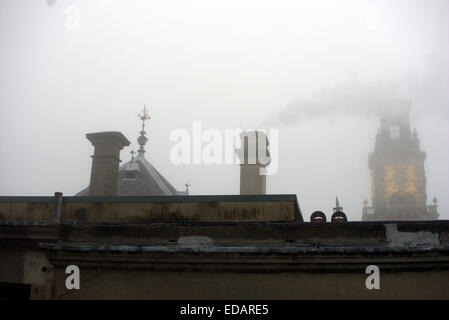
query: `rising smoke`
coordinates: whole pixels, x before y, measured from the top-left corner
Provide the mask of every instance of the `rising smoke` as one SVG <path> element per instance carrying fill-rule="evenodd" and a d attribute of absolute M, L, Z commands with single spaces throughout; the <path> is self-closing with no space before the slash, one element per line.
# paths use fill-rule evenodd
<path fill-rule="evenodd" d="M 424 118 L 430 116 L 436 116 L 444 120 L 449 120 L 448 111 L 449 97 L 447 93 L 448 79 L 442 75 L 449 68 L 448 62 L 442 59 L 440 55 L 430 54 L 426 58 L 421 69 L 410 71 L 397 78 L 392 82 L 379 80 L 370 82 L 353 79 L 348 79 L 332 86 L 322 87 L 320 91 L 309 97 L 300 97 L 283 107 L 276 113 L 263 122 L 262 127 L 283 125 L 288 126 L 299 124 L 303 121 L 311 121 L 324 118 L 334 118 L 338 116 L 344 116 L 368 118 L 375 118 L 383 114 L 393 112 L 398 105 L 397 100 L 410 100 L 413 113 L 418 114 L 417 118 Z"/>
<path fill-rule="evenodd" d="M 275 124 L 288 125 L 294 125 L 303 121 L 326 117 L 334 117 L 338 115 L 345 115 L 359 117 L 372 117 L 388 111 L 393 108 L 392 103 L 396 98 L 394 85 L 390 84 L 385 85 L 380 83 L 367 84 L 353 80 L 349 80 L 339 84 L 324 88 L 319 92 L 310 98 L 302 97 L 280 109 L 280 111 L 265 124 L 271 125 Z"/>

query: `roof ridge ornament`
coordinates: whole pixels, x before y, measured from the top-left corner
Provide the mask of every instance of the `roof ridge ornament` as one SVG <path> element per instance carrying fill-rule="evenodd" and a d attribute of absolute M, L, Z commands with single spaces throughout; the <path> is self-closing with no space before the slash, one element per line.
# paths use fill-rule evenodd
<path fill-rule="evenodd" d="M 138 115 L 138 116 L 142 121 L 142 127 L 140 132 L 140 136 L 138 137 L 137 141 L 140 146 L 140 147 L 137 154 L 142 155 L 145 153 L 144 147 L 148 140 L 147 136 L 146 138 L 145 125 L 145 121 L 150 119 L 151 118 L 148 114 L 146 107 L 146 105 L 144 105 L 144 107 Z"/>

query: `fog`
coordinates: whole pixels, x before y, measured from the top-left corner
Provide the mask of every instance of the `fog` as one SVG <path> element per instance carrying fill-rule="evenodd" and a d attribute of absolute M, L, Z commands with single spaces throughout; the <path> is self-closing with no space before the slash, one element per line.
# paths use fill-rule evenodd
<path fill-rule="evenodd" d="M 361 220 L 362 200 L 370 198 L 370 175 L 368 167 L 368 153 L 373 151 L 376 133 L 380 125 L 378 114 L 389 107 L 382 102 L 392 99 L 412 100 L 411 127 L 417 129 L 423 150 L 427 152 L 426 167 L 428 201 L 435 196 L 439 199 L 440 219 L 449 219 L 449 147 L 449 2 L 445 0 L 329 1 L 126 1 L 1 0 L 0 7 L 0 195 L 52 195 L 56 190 L 72 196 L 89 184 L 93 148 L 85 137 L 85 133 L 101 131 L 120 131 L 133 143 L 121 152 L 122 162 L 129 161 L 131 149 L 138 150 L 137 139 L 141 124 L 137 115 L 145 103 L 149 107 L 150 121 L 145 125 L 149 141 L 146 146 L 146 158 L 179 190 L 184 190 L 184 184 L 189 181 L 191 194 L 239 194 L 239 167 L 235 165 L 176 165 L 170 162 L 170 133 L 179 127 L 191 131 L 193 121 L 201 119 L 203 128 L 279 128 L 279 168 L 277 174 L 267 177 L 267 193 L 296 193 L 305 219 L 316 209 L 331 214 L 336 195 L 350 220 Z"/>

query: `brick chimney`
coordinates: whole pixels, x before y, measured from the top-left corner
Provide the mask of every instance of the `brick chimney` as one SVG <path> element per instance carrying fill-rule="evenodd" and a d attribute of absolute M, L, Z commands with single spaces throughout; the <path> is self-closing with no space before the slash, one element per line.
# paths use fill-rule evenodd
<path fill-rule="evenodd" d="M 250 131 L 245 131 L 240 134 L 241 142 L 241 148 L 236 151 L 241 161 L 240 168 L 240 195 L 259 194 L 266 194 L 266 175 L 261 174 L 263 168 L 269 164 L 270 160 L 270 156 L 268 150 L 268 138 L 264 132 L 252 130 Z"/>
<path fill-rule="evenodd" d="M 131 145 L 126 137 L 121 132 L 99 132 L 86 134 L 87 139 L 91 142 L 94 147 L 94 154 L 92 157 L 92 162 L 91 177 L 89 189 L 89 196 L 116 196 L 117 194 L 118 173 L 120 158 L 119 160 L 120 151 L 123 147 Z"/>

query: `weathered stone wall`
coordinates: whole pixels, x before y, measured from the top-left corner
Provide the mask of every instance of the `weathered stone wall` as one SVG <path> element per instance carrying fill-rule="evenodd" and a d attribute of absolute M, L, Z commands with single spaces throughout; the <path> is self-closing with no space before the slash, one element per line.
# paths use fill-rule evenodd
<path fill-rule="evenodd" d="M 215 198 L 207 197 L 183 196 L 167 197 L 117 197 L 103 198 L 63 197 L 60 215 L 62 223 L 87 222 L 127 222 L 131 221 L 144 222 L 270 222 L 282 221 L 284 222 L 303 221 L 295 196 L 271 196 L 271 200 L 254 197 L 254 201 L 248 197 L 241 200 L 236 196 L 220 196 Z M 19 222 L 51 222 L 54 209 L 55 198 L 49 197 L 0 197 L 0 221 Z"/>
<path fill-rule="evenodd" d="M 15 197 L 7 197 L 12 199 L 6 199 L 0 202 L 0 221 L 12 221 L 22 222 L 26 221 L 30 222 L 47 221 L 47 222 L 51 221 L 52 216 L 53 204 L 53 198 L 47 197 L 38 198 L 37 196 L 35 201 L 31 201 L 30 196 L 28 201 L 20 201 L 21 198 L 17 198 L 19 201 L 14 200 Z"/>
<path fill-rule="evenodd" d="M 414 272 L 394 273 L 380 273 L 380 290 L 368 290 L 365 286 L 365 281 L 368 275 L 364 273 L 219 273 L 177 272 L 119 271 L 91 270 L 81 271 L 81 285 L 80 290 L 67 290 L 63 284 L 67 275 L 61 270 L 57 270 L 56 276 L 55 299 L 210 299 L 224 299 L 228 300 L 237 299 L 449 299 L 449 271 Z"/>

